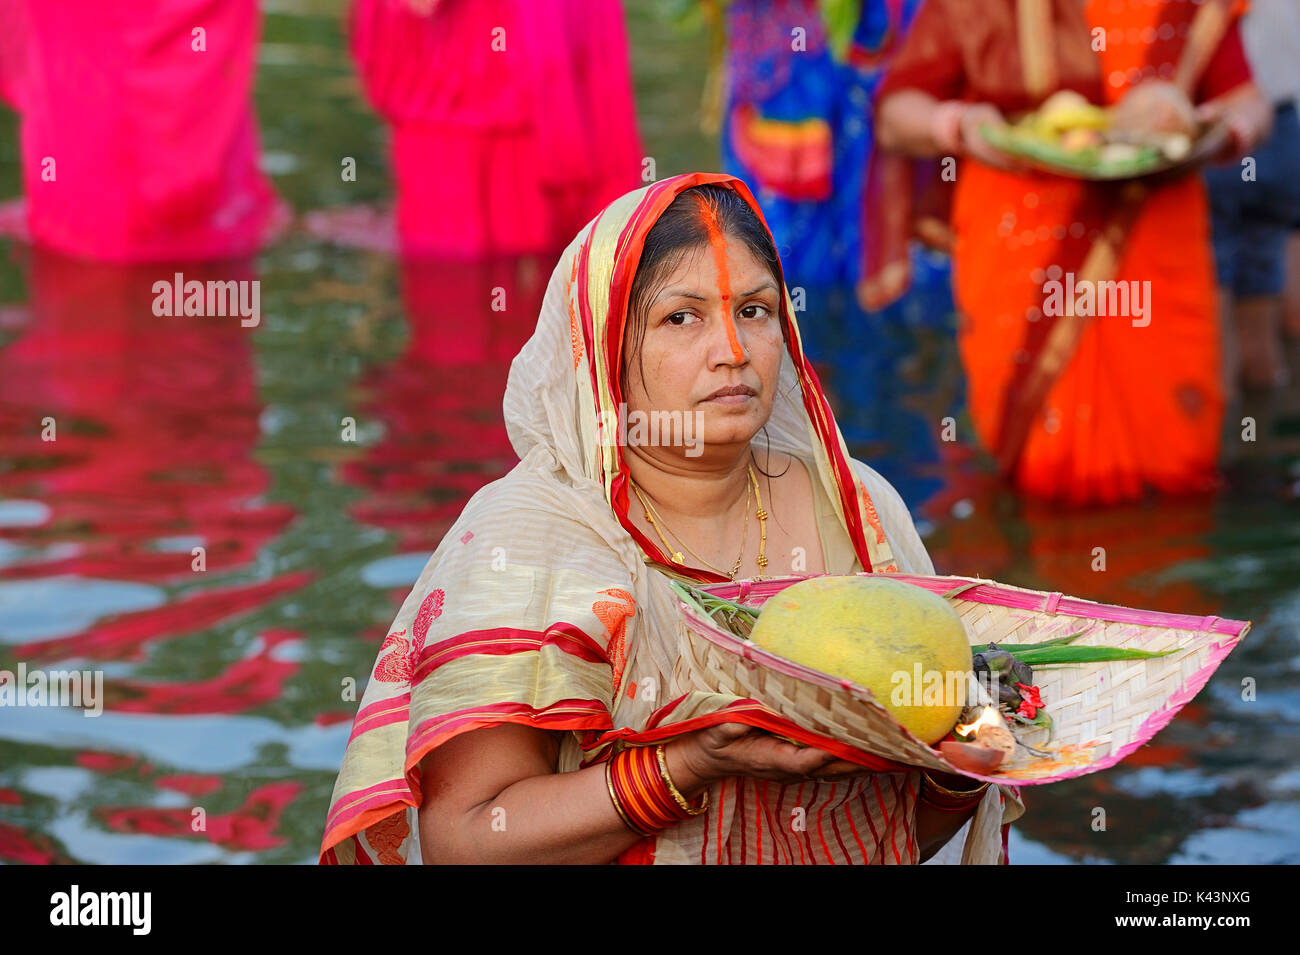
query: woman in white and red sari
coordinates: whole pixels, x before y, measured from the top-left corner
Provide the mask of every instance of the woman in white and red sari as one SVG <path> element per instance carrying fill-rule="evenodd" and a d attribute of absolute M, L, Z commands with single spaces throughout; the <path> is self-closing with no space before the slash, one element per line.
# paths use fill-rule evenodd
<path fill-rule="evenodd" d="M 1006 824 L 1024 811 L 1015 789 L 926 774 L 811 737 L 754 700 L 684 689 L 674 677 L 684 630 L 669 581 L 713 582 L 796 573 L 933 572 L 930 560 L 898 493 L 872 469 L 850 457 L 801 344 L 775 245 L 749 190 L 733 176 L 693 173 L 657 183 L 614 201 L 569 245 L 551 279 L 535 333 L 513 364 L 504 402 L 506 426 L 521 463 L 473 497 L 421 574 L 384 642 L 358 712 L 327 818 L 321 861 L 330 863 L 474 862 L 717 864 L 918 863 L 965 830 L 963 862 L 1004 861 Z M 617 428 L 652 412 L 681 412 L 680 424 L 647 443 Z M 818 745 L 797 748 L 764 730 Z"/>

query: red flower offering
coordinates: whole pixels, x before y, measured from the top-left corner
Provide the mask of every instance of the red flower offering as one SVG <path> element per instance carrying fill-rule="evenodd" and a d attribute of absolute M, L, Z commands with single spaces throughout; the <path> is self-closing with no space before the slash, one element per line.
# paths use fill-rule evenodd
<path fill-rule="evenodd" d="M 1016 686 L 1020 693 L 1022 702 L 1016 713 L 1028 719 L 1035 719 L 1038 709 L 1045 707 L 1041 699 L 1039 687 L 1035 686 L 1028 686 L 1022 683 L 1017 683 Z"/>

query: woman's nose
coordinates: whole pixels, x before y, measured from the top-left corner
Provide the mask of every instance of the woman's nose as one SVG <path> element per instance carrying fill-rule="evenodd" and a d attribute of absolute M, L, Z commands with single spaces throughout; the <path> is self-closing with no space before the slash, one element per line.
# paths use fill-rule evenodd
<path fill-rule="evenodd" d="M 729 303 L 725 297 L 718 314 L 719 318 L 718 325 L 723 336 L 715 335 L 710 344 L 711 349 L 723 345 L 718 339 L 725 335 L 725 345 L 723 349 L 723 354 L 736 364 L 744 364 L 747 360 L 746 354 L 740 339 L 740 334 L 731 315 Z"/>

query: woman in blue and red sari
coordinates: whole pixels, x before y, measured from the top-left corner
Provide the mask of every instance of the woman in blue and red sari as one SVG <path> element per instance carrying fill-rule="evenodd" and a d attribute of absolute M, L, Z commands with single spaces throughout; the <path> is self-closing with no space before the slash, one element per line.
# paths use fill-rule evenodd
<path fill-rule="evenodd" d="M 945 325 L 952 312 L 948 260 L 942 252 L 916 242 L 910 252 L 911 285 L 905 298 L 900 296 L 905 283 L 893 282 L 891 291 L 879 287 L 874 265 L 882 232 L 899 233 L 890 220 L 915 218 L 899 194 L 882 194 L 875 152 L 872 104 L 887 62 L 900 45 L 921 0 L 868 0 L 860 5 L 842 4 L 847 16 L 822 12 L 833 7 L 816 0 L 730 0 L 726 12 L 725 115 L 721 131 L 722 167 L 751 184 L 776 238 L 791 286 L 803 288 L 812 300 L 836 287 L 857 288 L 863 308 L 881 312 L 884 324 Z M 933 225 L 928 243 L 942 248 L 946 233 L 942 195 L 933 195 L 934 213 L 915 215 L 920 232 Z M 823 302 L 815 301 L 808 310 L 823 312 Z"/>

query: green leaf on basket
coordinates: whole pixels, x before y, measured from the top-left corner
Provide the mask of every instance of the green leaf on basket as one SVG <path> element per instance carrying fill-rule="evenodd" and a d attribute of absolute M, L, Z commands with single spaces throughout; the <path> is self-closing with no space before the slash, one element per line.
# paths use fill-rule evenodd
<path fill-rule="evenodd" d="M 1024 651 L 1047 647 L 1067 644 L 1089 632 L 1088 630 L 1082 630 L 1075 633 L 1035 643 L 1023 644 L 1010 644 L 998 643 L 997 648 L 1014 654 L 1018 654 Z M 988 644 L 972 645 L 972 653 L 987 652 Z"/>
<path fill-rule="evenodd" d="M 1178 648 L 1162 651 L 1146 651 L 1137 649 L 1109 647 L 1074 647 L 1058 646 L 1025 651 L 1015 655 L 1021 661 L 1034 667 L 1055 664 L 1073 664 L 1127 660 L 1138 660 L 1159 658 L 1176 652 Z"/>
<path fill-rule="evenodd" d="M 670 584 L 675 592 L 699 612 L 736 635 L 748 638 L 761 609 L 735 602 L 673 580 Z"/>

